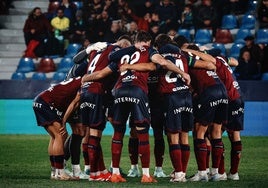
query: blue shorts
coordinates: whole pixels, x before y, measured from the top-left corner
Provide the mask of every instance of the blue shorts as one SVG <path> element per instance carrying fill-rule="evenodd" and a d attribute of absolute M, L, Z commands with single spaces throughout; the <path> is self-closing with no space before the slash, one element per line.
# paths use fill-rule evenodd
<path fill-rule="evenodd" d="M 181 131 L 187 132 L 192 130 L 193 126 L 193 114 L 192 97 L 190 92 L 188 91 L 184 91 L 186 92 L 178 92 L 170 94 L 166 94 L 164 98 L 164 102 L 165 120 L 165 126 L 166 132 L 175 133 L 177 133 Z"/>
<path fill-rule="evenodd" d="M 229 101 L 228 112 L 228 120 L 227 124 L 224 125 L 224 128 L 229 131 L 239 131 L 244 129 L 244 103 L 243 99 L 239 98 L 239 99 L 233 101 Z"/>
<path fill-rule="evenodd" d="M 127 87 L 122 87 L 114 91 L 115 100 L 114 98 L 113 119 L 113 124 L 116 125 L 121 125 L 126 126 L 126 123 L 130 114 L 131 114 L 131 120 L 134 126 L 144 126 L 149 127 L 150 122 L 150 118 L 148 100 L 147 94 L 141 89 L 139 87 L 133 86 L 125 86 Z"/>
<path fill-rule="evenodd" d="M 38 96 L 34 99 L 33 104 L 33 108 L 38 126 L 42 126 L 45 127 L 54 123 L 52 122 L 57 122 L 62 123 L 63 112 L 62 112 L 51 106 L 44 101 L 39 97 Z"/>
<path fill-rule="evenodd" d="M 195 121 L 200 123 L 204 125 L 208 125 L 212 123 L 216 123 L 220 124 L 225 123 L 227 122 L 228 106 L 228 99 L 226 90 L 223 84 L 218 84 L 209 87 L 202 93 L 194 99 L 194 115 Z"/>
<path fill-rule="evenodd" d="M 80 109 L 79 108 L 75 110 L 70 116 L 67 120 L 68 123 L 73 124 L 77 124 L 82 122 L 82 118 Z"/>
<path fill-rule="evenodd" d="M 104 130 L 106 123 L 105 111 L 103 103 L 102 95 L 88 92 L 83 92 L 82 94 L 81 92 L 80 107 L 82 117 L 82 121 L 83 125 L 88 126 L 91 128 L 99 130 Z"/>

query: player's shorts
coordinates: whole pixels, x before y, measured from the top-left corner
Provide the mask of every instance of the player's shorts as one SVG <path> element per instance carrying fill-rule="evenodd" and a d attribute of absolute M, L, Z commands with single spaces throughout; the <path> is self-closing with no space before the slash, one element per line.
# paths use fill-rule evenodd
<path fill-rule="evenodd" d="M 51 106 L 44 101 L 39 97 L 37 96 L 34 100 L 33 104 L 33 108 L 38 126 L 41 126 L 45 127 L 54 123 L 52 122 L 57 122 L 61 123 L 62 122 L 63 112 L 60 111 L 55 108 L 56 107 Z"/>
<path fill-rule="evenodd" d="M 114 107 L 113 124 L 121 125 L 125 126 L 129 116 L 131 113 L 132 122 L 134 126 L 144 126 L 149 127 L 150 122 L 150 118 L 148 100 L 147 94 L 141 89 L 139 87 L 133 86 L 127 86 L 115 90 L 114 97 L 115 95 L 114 103 Z"/>
<path fill-rule="evenodd" d="M 216 123 L 220 124 L 225 123 L 227 122 L 228 106 L 228 99 L 226 90 L 223 84 L 219 84 L 208 87 L 201 94 L 194 99 L 194 113 L 195 121 L 200 123 L 204 125 L 208 125 L 212 123 Z"/>
<path fill-rule="evenodd" d="M 228 120 L 227 124 L 224 125 L 224 128 L 229 131 L 239 131 L 244 129 L 244 103 L 243 99 L 239 98 L 239 99 L 233 101 L 229 101 L 228 110 Z"/>
<path fill-rule="evenodd" d="M 178 92 L 170 94 L 166 94 L 164 97 L 164 101 L 165 121 L 165 126 L 166 132 L 175 133 L 177 133 L 181 131 L 187 132 L 192 130 L 193 126 L 193 112 L 192 97 L 190 92 L 188 91 L 184 91 L 182 92 Z"/>
<path fill-rule="evenodd" d="M 89 126 L 91 128 L 99 130 L 104 130 L 106 124 L 106 120 L 103 102 L 102 95 L 88 92 L 83 92 L 82 94 L 81 92 L 80 107 L 82 117 L 82 121 L 83 125 Z"/>

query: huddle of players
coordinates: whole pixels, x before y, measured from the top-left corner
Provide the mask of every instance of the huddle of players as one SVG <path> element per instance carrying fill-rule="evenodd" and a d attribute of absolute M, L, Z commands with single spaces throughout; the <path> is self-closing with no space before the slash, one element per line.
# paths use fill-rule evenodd
<path fill-rule="evenodd" d="M 157 182 L 149 173 L 150 153 L 149 136 L 148 132 L 150 124 L 154 130 L 156 166 L 154 177 L 163 177 L 156 171 L 161 171 L 165 146 L 164 147 L 163 128 L 167 136 L 170 157 L 174 171 L 170 174 L 172 182 L 185 182 L 187 166 L 190 154 L 190 148 L 188 140 L 188 132 L 193 130 L 194 148 L 198 171 L 193 177 L 189 178 L 190 181 L 208 181 L 210 175 L 212 181 L 226 180 L 223 155 L 224 149 L 221 137 L 223 128 L 228 131 L 229 137 L 232 144 L 231 157 L 231 169 L 228 177 L 235 180 L 239 180 L 238 167 L 242 146 L 239 133 L 243 128 L 243 103 L 239 91 L 239 87 L 228 64 L 235 65 L 234 59 L 228 59 L 219 56 L 215 57 L 202 53 L 194 46 L 188 45 L 187 49 L 180 50 L 168 35 L 162 34 L 157 37 L 154 44 L 157 49 L 151 48 L 151 36 L 145 32 L 138 32 L 133 46 L 125 35 L 117 43 L 100 46 L 96 45 L 97 50 L 92 47 L 84 51 L 88 56 L 88 64 L 84 62 L 78 66 L 86 66 L 86 71 L 80 71 L 77 75 L 77 68 L 73 78 L 54 86 L 36 97 L 34 107 L 38 124 L 45 127 L 51 137 L 49 152 L 52 169 L 52 178 L 64 180 L 71 179 L 63 171 L 64 150 L 62 149 L 66 134 L 65 123 L 72 112 L 79 107 L 82 119 L 82 125 L 86 125 L 88 130 L 83 143 L 84 158 L 89 160 L 90 171 L 89 180 L 96 181 L 124 182 L 127 180 L 121 176 L 119 166 L 127 120 L 130 119 L 131 135 L 129 142 L 129 149 L 131 162 L 130 177 L 139 176 L 138 163 L 138 156 L 140 156 L 142 168 L 142 183 Z M 106 120 L 105 109 L 108 108 L 108 118 L 112 123 L 114 130 L 111 149 L 112 153 L 111 173 L 107 171 L 103 161 L 103 156 L 100 142 L 102 132 L 105 128 Z M 80 178 L 80 171 L 79 161 L 73 161 L 79 150 L 72 153 L 72 148 L 76 148 L 70 144 L 73 168 L 73 177 Z M 53 115 L 43 116 L 42 106 L 48 106 L 55 111 Z M 81 133 L 75 144 L 79 149 L 84 135 Z M 209 166 L 210 150 L 212 155 L 212 169 L 208 172 Z M 46 95 L 51 92 L 51 101 Z M 76 76 L 86 74 L 82 78 Z M 113 91 L 113 97 L 109 94 Z M 73 132 L 72 136 L 78 134 Z M 46 113 L 50 109 L 45 109 Z"/>

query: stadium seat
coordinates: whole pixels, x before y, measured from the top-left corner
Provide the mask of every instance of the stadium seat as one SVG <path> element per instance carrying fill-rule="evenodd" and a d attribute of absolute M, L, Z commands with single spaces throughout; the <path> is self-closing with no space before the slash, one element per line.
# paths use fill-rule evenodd
<path fill-rule="evenodd" d="M 238 27 L 238 24 L 236 16 L 234 15 L 228 14 L 230 15 L 224 15 L 222 19 L 221 28 L 224 29 L 234 29 Z"/>
<path fill-rule="evenodd" d="M 33 59 L 25 57 L 23 58 L 20 59 L 20 60 L 16 71 L 19 72 L 27 73 L 30 72 L 35 71 L 35 65 Z"/>
<path fill-rule="evenodd" d="M 58 66 L 57 71 L 57 72 L 61 72 L 66 73 L 71 69 L 74 64 L 74 63 L 71 57 L 65 57 L 63 58 L 62 58 Z"/>
<path fill-rule="evenodd" d="M 268 72 L 264 72 L 266 73 L 262 73 L 261 81 L 262 80 L 268 81 Z"/>
<path fill-rule="evenodd" d="M 256 19 L 254 15 L 249 14 L 245 14 L 242 18 L 242 19 L 241 23 L 240 28 L 252 29 L 256 29 L 255 28 Z"/>
<path fill-rule="evenodd" d="M 259 29 L 258 31 L 257 29 L 256 36 L 256 40 L 255 42 L 259 44 L 268 44 L 268 29 Z"/>
<path fill-rule="evenodd" d="M 220 43 L 225 44 L 234 42 L 233 41 L 233 37 L 229 29 L 217 29 L 215 37 L 215 41 L 216 43 Z"/>
<path fill-rule="evenodd" d="M 66 76 L 66 74 L 62 72 L 55 72 L 53 75 L 52 80 L 58 82 L 60 82 L 64 80 Z"/>
<path fill-rule="evenodd" d="M 226 56 L 226 49 L 224 45 L 225 44 L 219 43 L 213 43 L 212 46 L 214 48 L 220 49 L 221 50 L 221 54 L 222 56 Z"/>
<path fill-rule="evenodd" d="M 178 29 L 177 34 L 178 32 L 178 35 L 184 36 L 190 43 L 192 41 L 191 38 L 190 30 L 186 29 Z"/>
<path fill-rule="evenodd" d="M 195 34 L 194 41 L 196 43 L 198 43 L 202 45 L 207 44 L 212 42 L 212 35 L 210 30 L 206 29 L 198 29 Z"/>
<path fill-rule="evenodd" d="M 42 58 L 39 63 L 38 66 L 37 71 L 40 72 L 46 73 L 50 72 L 54 72 L 56 70 L 56 66 L 52 58 L 45 57 L 47 58 Z"/>
<path fill-rule="evenodd" d="M 238 59 L 238 58 L 240 54 L 240 49 L 245 45 L 240 43 L 239 43 L 235 43 L 231 46 L 230 50 L 229 57 L 233 57 L 237 59 Z"/>
<path fill-rule="evenodd" d="M 73 4 L 75 4 L 77 10 L 80 9 L 84 8 L 83 7 L 83 2 L 81 1 L 73 1 Z"/>
<path fill-rule="evenodd" d="M 26 79 L 25 73 L 21 72 L 14 72 L 11 77 L 12 80 L 22 80 Z"/>
<path fill-rule="evenodd" d="M 32 76 L 32 80 L 46 80 L 47 78 L 46 74 L 42 72 L 34 72 Z"/>
<path fill-rule="evenodd" d="M 76 43 L 72 43 L 68 45 L 66 51 L 66 53 L 65 57 L 71 57 L 72 59 L 73 56 L 77 54 L 82 46 L 81 44 Z"/>
<path fill-rule="evenodd" d="M 250 30 L 245 28 L 240 28 L 237 33 L 235 37 L 235 39 L 234 43 L 245 43 L 244 38 L 248 36 L 251 36 L 252 35 Z"/>

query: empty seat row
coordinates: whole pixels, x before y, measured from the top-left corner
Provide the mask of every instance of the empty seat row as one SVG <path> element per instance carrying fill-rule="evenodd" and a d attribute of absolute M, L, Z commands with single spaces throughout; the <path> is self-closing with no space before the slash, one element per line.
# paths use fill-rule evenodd
<path fill-rule="evenodd" d="M 38 72 L 43 72 L 45 73 L 58 71 L 56 72 L 64 72 L 64 73 L 68 72 L 70 68 L 74 65 L 73 61 L 71 57 L 66 57 L 62 58 L 57 66 L 52 58 L 46 57 L 47 58 L 42 58 L 36 66 L 32 58 L 21 58 L 17 67 L 17 72 L 21 72 L 25 73 L 37 71 Z"/>
<path fill-rule="evenodd" d="M 31 77 L 32 80 L 47 80 L 48 78 L 46 74 L 47 73 L 39 72 L 34 72 Z M 66 77 L 66 73 L 60 72 L 55 72 L 52 77 L 52 81 L 59 82 L 63 81 Z M 25 73 L 21 72 L 14 72 L 11 77 L 12 80 L 23 80 L 27 79 L 27 77 Z"/>

